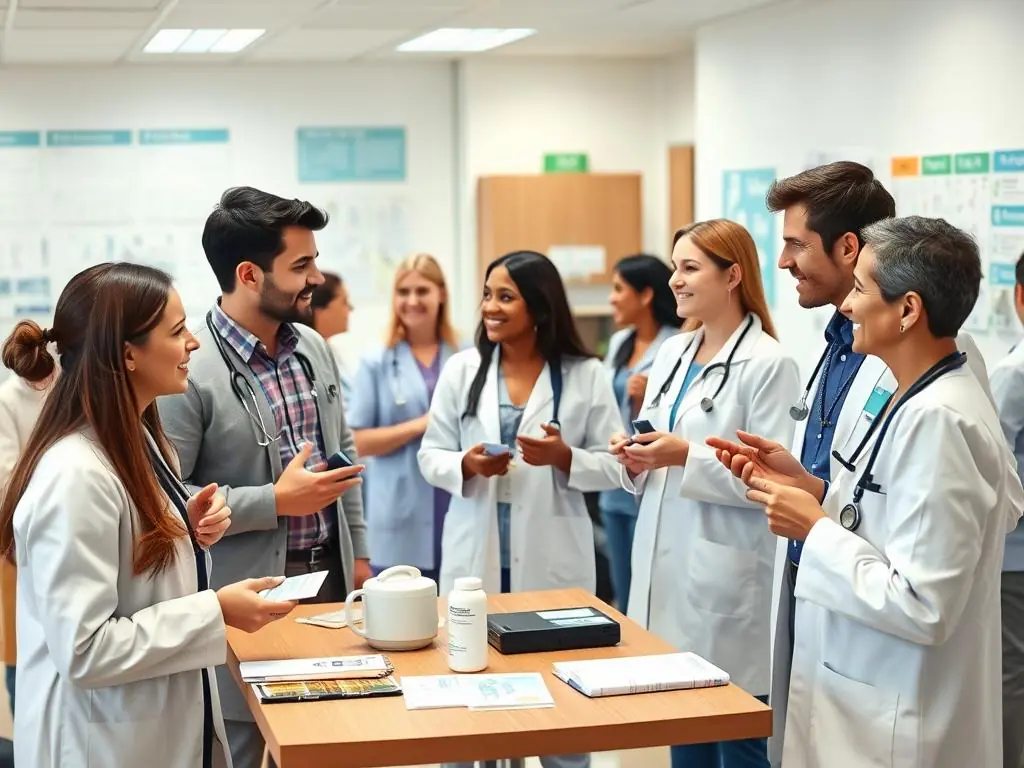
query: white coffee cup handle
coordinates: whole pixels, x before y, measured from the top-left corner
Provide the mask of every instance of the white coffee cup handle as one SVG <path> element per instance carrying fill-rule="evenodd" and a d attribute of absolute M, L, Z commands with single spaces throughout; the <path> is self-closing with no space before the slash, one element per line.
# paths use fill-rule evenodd
<path fill-rule="evenodd" d="M 357 626 L 353 619 L 352 609 L 354 600 L 364 594 L 364 589 L 358 589 L 350 592 L 346 599 L 344 608 L 346 625 L 355 633 L 361 637 L 366 638 L 366 630 Z"/>

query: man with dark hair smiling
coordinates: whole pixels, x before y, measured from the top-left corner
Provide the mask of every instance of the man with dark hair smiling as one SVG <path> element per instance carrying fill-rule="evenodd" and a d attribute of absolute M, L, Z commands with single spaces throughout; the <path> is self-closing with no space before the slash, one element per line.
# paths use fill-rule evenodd
<path fill-rule="evenodd" d="M 206 223 L 201 242 L 223 293 L 196 335 L 202 346 L 192 354 L 188 390 L 184 395 L 163 399 L 159 409 L 167 433 L 178 450 L 183 478 L 192 485 L 219 484 L 233 513 L 231 531 L 213 548 L 215 586 L 259 575 L 294 575 L 327 569 L 330 575 L 315 602 L 337 602 L 370 575 L 358 466 L 324 471 L 323 461 L 340 450 L 355 462 L 355 443 L 344 418 L 337 365 L 324 339 L 304 324 L 312 318 L 311 293 L 325 280 L 316 265 L 317 251 L 314 233 L 326 227 L 327 215 L 307 202 L 285 199 L 248 187 L 228 189 Z M 260 768 L 265 743 L 237 686 L 225 667 L 217 670 L 228 739 L 235 768 Z"/>

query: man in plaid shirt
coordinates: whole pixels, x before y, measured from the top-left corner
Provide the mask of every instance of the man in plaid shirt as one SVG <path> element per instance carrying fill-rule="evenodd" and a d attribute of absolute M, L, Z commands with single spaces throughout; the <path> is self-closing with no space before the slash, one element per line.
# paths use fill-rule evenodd
<path fill-rule="evenodd" d="M 206 222 L 202 245 L 223 293 L 195 334 L 201 346 L 191 355 L 187 393 L 162 399 L 159 406 L 166 431 L 178 450 L 183 478 L 192 485 L 219 484 L 233 513 L 229 532 L 213 549 L 212 587 L 247 578 L 330 571 L 316 602 L 338 602 L 371 575 L 354 440 L 344 418 L 337 365 L 324 339 L 302 323 L 311 318 L 311 294 L 324 279 L 315 262 L 318 255 L 314 234 L 327 224 L 327 215 L 307 202 L 285 199 L 245 186 L 228 190 Z M 225 668 L 218 669 L 218 684 L 234 768 L 260 768 L 265 743 L 239 690 Z M 323 462 L 341 450 L 356 466 L 327 470 Z"/>

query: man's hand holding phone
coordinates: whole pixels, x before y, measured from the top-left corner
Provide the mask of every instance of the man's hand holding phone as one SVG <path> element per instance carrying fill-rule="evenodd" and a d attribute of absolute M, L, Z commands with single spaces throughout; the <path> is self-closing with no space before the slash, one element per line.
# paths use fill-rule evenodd
<path fill-rule="evenodd" d="M 346 491 L 362 483 L 359 475 L 366 468 L 362 465 L 343 466 L 337 454 L 310 470 L 305 467 L 313 449 L 307 442 L 285 468 L 274 486 L 274 492 L 278 516 L 304 516 L 316 513 L 333 503 Z M 329 468 L 328 461 L 339 465 L 336 469 Z"/>

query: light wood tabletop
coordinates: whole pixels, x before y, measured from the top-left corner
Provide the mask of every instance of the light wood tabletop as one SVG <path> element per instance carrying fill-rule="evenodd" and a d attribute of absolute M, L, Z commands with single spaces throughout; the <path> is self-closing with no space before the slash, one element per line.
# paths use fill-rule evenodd
<path fill-rule="evenodd" d="M 651 655 L 675 650 L 586 591 L 573 589 L 489 596 L 489 611 L 500 612 L 592 606 L 621 622 L 622 640 L 616 647 L 547 653 L 503 655 L 490 648 L 488 673 L 540 671 L 556 702 L 555 708 L 472 712 L 466 709 L 408 710 L 401 696 L 316 702 L 261 704 L 248 684 L 241 687 L 278 768 L 363 768 L 602 751 L 770 736 L 772 710 L 736 686 L 588 699 L 552 675 L 552 662 L 560 660 Z M 291 615 L 253 634 L 228 629 L 228 663 L 237 683 L 239 661 L 351 655 L 377 652 L 348 629 L 330 629 L 298 623 L 293 619 L 339 609 L 337 605 L 311 605 L 298 607 Z M 434 644 L 420 651 L 388 652 L 399 678 L 403 675 L 448 674 L 445 630 L 442 626 Z M 439 599 L 439 614 L 443 615 L 444 601 Z"/>

